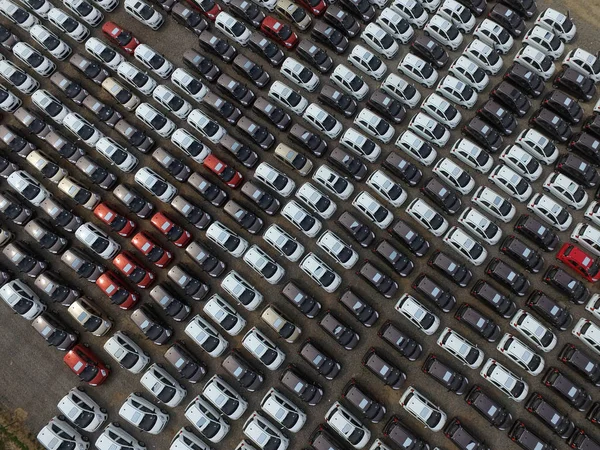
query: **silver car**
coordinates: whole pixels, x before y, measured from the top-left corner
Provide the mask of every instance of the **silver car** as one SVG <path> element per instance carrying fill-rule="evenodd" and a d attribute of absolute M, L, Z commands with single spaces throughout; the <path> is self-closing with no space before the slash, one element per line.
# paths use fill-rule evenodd
<path fill-rule="evenodd" d="M 14 195 L 9 192 L 0 192 L 0 214 L 2 214 L 3 218 L 10 221 L 18 225 L 24 225 L 32 216 L 32 210 L 21 203 Z"/>
<path fill-rule="evenodd" d="M 85 278 L 91 282 L 95 282 L 98 278 L 106 269 L 102 266 L 97 264 L 89 257 L 79 250 L 73 248 L 67 250 L 61 256 L 61 261 L 64 263 L 79 276 Z"/>
<path fill-rule="evenodd" d="M 78 340 L 78 337 L 76 333 L 72 331 L 53 314 L 47 311 L 42 314 L 32 321 L 32 326 L 46 341 L 48 345 L 53 346 L 62 351 L 66 351 L 75 345 Z"/>
<path fill-rule="evenodd" d="M 81 296 L 81 292 L 77 289 L 73 288 L 65 283 L 65 282 L 52 272 L 46 271 L 41 274 L 35 279 L 34 283 L 36 287 L 50 298 L 52 302 L 59 303 L 64 306 L 68 307 Z"/>
<path fill-rule="evenodd" d="M 33 219 L 26 224 L 24 228 L 25 232 L 33 238 L 40 247 L 54 254 L 60 254 L 65 250 L 68 244 L 68 240 L 53 232 L 51 226 L 42 219 Z"/>
<path fill-rule="evenodd" d="M 48 265 L 45 261 L 39 259 L 31 253 L 32 252 L 22 244 L 15 242 L 8 244 L 3 250 L 2 252 L 6 258 L 12 262 L 19 272 L 27 275 L 31 277 L 36 277 L 46 269 Z"/>
<path fill-rule="evenodd" d="M 41 203 L 40 208 L 51 218 L 54 225 L 60 227 L 69 232 L 74 232 L 83 222 L 82 218 L 74 214 L 68 210 L 57 200 L 50 196 Z"/>
<path fill-rule="evenodd" d="M 75 165 L 93 184 L 98 186 L 102 189 L 109 190 L 117 183 L 117 177 L 112 173 L 107 170 L 89 156 L 85 155 L 79 159 Z"/>
<path fill-rule="evenodd" d="M 113 195 L 132 212 L 136 214 L 139 217 L 144 219 L 150 216 L 154 210 L 153 204 L 148 201 L 136 190 L 124 184 L 119 184 L 113 191 Z"/>

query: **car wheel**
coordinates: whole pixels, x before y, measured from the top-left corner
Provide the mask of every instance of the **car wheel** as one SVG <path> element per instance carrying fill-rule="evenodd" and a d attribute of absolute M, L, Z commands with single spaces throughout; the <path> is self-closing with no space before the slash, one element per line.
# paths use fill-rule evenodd
<path fill-rule="evenodd" d="M 424 32 L 425 36 L 429 37 L 430 35 L 429 31 L 425 30 Z"/>
<path fill-rule="evenodd" d="M 167 411 L 163 409 L 159 410 L 164 414 L 168 415 L 168 411 Z"/>
<path fill-rule="evenodd" d="M 89 441 L 89 437 L 85 436 L 81 436 L 81 437 L 84 442 L 88 442 Z"/>
<path fill-rule="evenodd" d="M 544 186 L 542 188 L 545 192 L 549 192 L 549 188 L 548 188 Z"/>
<path fill-rule="evenodd" d="M 122 427 L 120 426 L 122 425 L 118 422 L 113 422 L 112 425 L 118 428 Z"/>
<path fill-rule="evenodd" d="M 109 411 L 105 408 L 100 408 L 100 412 L 105 413 L 105 414 Z"/>
<path fill-rule="evenodd" d="M 111 365 L 109 364 L 105 364 L 105 367 L 109 370 L 111 370 Z"/>
<path fill-rule="evenodd" d="M 66 417 L 65 416 L 61 414 L 61 415 L 58 416 L 59 420 L 64 421 L 66 420 Z"/>
<path fill-rule="evenodd" d="M 87 343 L 83 343 L 83 346 L 87 348 L 89 348 L 89 344 Z"/>
<path fill-rule="evenodd" d="M 527 210 L 532 213 L 534 212 L 533 208 L 529 207 L 527 207 Z"/>
<path fill-rule="evenodd" d="M 138 391 L 133 393 L 135 394 L 134 395 L 138 396 L 139 397 L 143 396 L 142 395 L 142 393 Z"/>
<path fill-rule="evenodd" d="M 77 390 L 81 392 L 85 392 L 85 389 L 83 387 L 79 386 L 78 385 Z"/>
<path fill-rule="evenodd" d="M 140 441 L 138 441 L 138 445 L 142 447 L 146 447 L 146 444 L 144 442 Z"/>

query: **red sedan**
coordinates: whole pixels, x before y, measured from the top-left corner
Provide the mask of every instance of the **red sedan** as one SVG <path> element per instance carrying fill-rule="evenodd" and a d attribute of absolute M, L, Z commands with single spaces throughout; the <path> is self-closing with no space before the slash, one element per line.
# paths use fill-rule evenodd
<path fill-rule="evenodd" d="M 110 272 L 105 272 L 96 280 L 96 284 L 110 299 L 112 303 L 117 305 L 122 309 L 127 310 L 133 308 L 139 300 L 138 295 L 126 288 L 123 282 L 114 274 Z"/>
<path fill-rule="evenodd" d="M 107 21 L 102 27 L 102 31 L 109 41 L 129 54 L 133 54 L 136 48 L 141 42 L 133 36 L 131 32 L 122 28 L 113 22 Z"/>
<path fill-rule="evenodd" d="M 327 8 L 327 4 L 322 0 L 295 0 L 298 4 L 302 6 L 316 16 L 320 16 L 324 14 Z"/>
<path fill-rule="evenodd" d="M 197 10 L 205 16 L 212 21 L 215 21 L 216 17 L 222 10 L 218 3 L 213 0 L 187 0 L 187 3 Z"/>
<path fill-rule="evenodd" d="M 145 269 L 132 255 L 125 251 L 117 255 L 113 260 L 113 264 L 122 274 L 139 288 L 145 289 L 154 282 L 155 276 L 153 273 Z"/>
<path fill-rule="evenodd" d="M 593 282 L 600 280 L 600 261 L 597 259 L 595 260 L 582 250 L 574 245 L 569 243 L 565 243 L 556 254 L 556 258 L 573 269 L 581 275 L 588 281 Z"/>
<path fill-rule="evenodd" d="M 94 210 L 94 215 L 111 228 L 111 230 L 117 232 L 120 236 L 127 237 L 133 233 L 137 226 L 136 223 L 119 214 L 106 204 L 107 203 L 101 202 Z"/>
<path fill-rule="evenodd" d="M 135 248 L 139 250 L 146 258 L 158 267 L 164 267 L 172 261 L 173 255 L 168 251 L 164 249 L 153 241 L 145 232 L 139 232 L 132 238 L 131 242 Z"/>
<path fill-rule="evenodd" d="M 77 344 L 64 356 L 63 360 L 72 371 L 78 376 L 80 380 L 86 382 L 92 386 L 97 386 L 103 383 L 108 377 L 110 373 L 108 366 L 103 363 L 93 351 L 84 344 Z"/>
<path fill-rule="evenodd" d="M 299 41 L 298 36 L 294 33 L 289 25 L 278 20 L 271 16 L 267 16 L 262 22 L 260 28 L 264 34 L 283 45 L 290 50 L 295 48 Z"/>
<path fill-rule="evenodd" d="M 151 219 L 151 224 L 159 231 L 166 236 L 169 241 L 173 242 L 173 244 L 179 247 L 184 247 L 192 238 L 191 234 L 180 226 L 176 224 L 165 214 L 161 212 L 157 212 Z"/>
<path fill-rule="evenodd" d="M 234 188 L 238 187 L 243 180 L 242 174 L 231 167 L 212 154 L 210 154 L 203 160 L 203 165 L 209 169 L 214 173 L 230 187 Z"/>

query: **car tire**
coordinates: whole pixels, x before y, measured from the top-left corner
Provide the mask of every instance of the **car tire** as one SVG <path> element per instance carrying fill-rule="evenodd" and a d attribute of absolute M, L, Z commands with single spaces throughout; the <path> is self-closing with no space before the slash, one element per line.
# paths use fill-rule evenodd
<path fill-rule="evenodd" d="M 81 436 L 82 440 L 85 442 L 89 442 L 89 437 L 87 436 Z"/>
<path fill-rule="evenodd" d="M 77 390 L 81 392 L 85 392 L 85 389 L 83 387 L 79 386 L 78 385 Z"/>
<path fill-rule="evenodd" d="M 118 428 L 122 427 L 120 426 L 122 425 L 118 422 L 113 422 L 112 425 Z"/>
<path fill-rule="evenodd" d="M 134 395 L 138 396 L 139 397 L 143 396 L 142 395 L 142 393 L 138 391 L 133 393 L 135 394 Z"/>
<path fill-rule="evenodd" d="M 142 441 L 138 441 L 138 445 L 145 448 L 146 446 L 146 444 Z"/>
<path fill-rule="evenodd" d="M 105 414 L 109 411 L 105 408 L 100 408 L 100 412 L 105 413 Z"/>
<path fill-rule="evenodd" d="M 168 411 L 167 411 L 164 409 L 159 410 L 164 414 L 167 414 L 168 416 Z"/>
<path fill-rule="evenodd" d="M 58 419 L 62 421 L 66 421 L 66 417 L 64 415 L 60 414 L 59 416 L 58 414 Z"/>

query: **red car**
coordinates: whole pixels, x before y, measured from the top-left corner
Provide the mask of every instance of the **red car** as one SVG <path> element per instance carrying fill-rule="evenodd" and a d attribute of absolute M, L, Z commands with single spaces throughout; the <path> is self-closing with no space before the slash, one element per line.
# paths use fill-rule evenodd
<path fill-rule="evenodd" d="M 107 21 L 102 27 L 102 31 L 109 41 L 129 54 L 133 54 L 136 48 L 141 42 L 133 36 L 131 32 L 122 28 L 113 22 Z"/>
<path fill-rule="evenodd" d="M 102 202 L 93 211 L 95 216 L 110 227 L 113 231 L 117 232 L 120 236 L 127 237 L 133 233 L 137 226 L 136 223 L 119 214 L 109 207 L 106 203 Z"/>
<path fill-rule="evenodd" d="M 234 188 L 238 187 L 243 180 L 242 174 L 231 167 L 212 154 L 210 154 L 203 160 L 203 165 L 209 169 L 214 173 L 230 187 Z"/>
<path fill-rule="evenodd" d="M 92 386 L 97 386 L 103 383 L 108 377 L 110 373 L 108 366 L 103 363 L 92 350 L 88 348 L 85 344 L 77 344 L 64 356 L 63 360 L 72 371 L 78 376 L 80 380 L 86 382 Z"/>
<path fill-rule="evenodd" d="M 267 36 L 280 43 L 290 50 L 295 48 L 299 42 L 299 38 L 292 30 L 290 26 L 271 16 L 267 16 L 262 22 L 260 26 L 261 31 Z"/>
<path fill-rule="evenodd" d="M 125 251 L 118 254 L 113 260 L 113 264 L 122 274 L 139 288 L 145 289 L 154 282 L 155 276 L 152 272 L 145 269 L 132 255 Z"/>
<path fill-rule="evenodd" d="M 131 242 L 135 248 L 139 250 L 150 261 L 158 267 L 164 267 L 172 261 L 173 255 L 168 251 L 164 249 L 153 241 L 145 232 L 139 232 L 132 238 Z"/>
<path fill-rule="evenodd" d="M 316 16 L 320 16 L 324 14 L 327 8 L 327 4 L 322 0 L 293 0 L 297 3 L 302 6 Z"/>
<path fill-rule="evenodd" d="M 223 9 L 213 0 L 186 0 L 188 4 L 212 21 L 215 21 L 216 17 Z"/>
<path fill-rule="evenodd" d="M 151 219 L 151 224 L 159 231 L 166 236 L 169 241 L 173 242 L 173 244 L 179 247 L 184 247 L 192 238 L 191 234 L 180 226 L 176 224 L 165 214 L 161 212 L 157 212 Z"/>
<path fill-rule="evenodd" d="M 573 269 L 581 275 L 588 281 L 593 282 L 600 280 L 600 263 L 599 258 L 595 260 L 582 250 L 574 245 L 573 244 L 565 243 L 556 254 L 557 259 Z"/>
<path fill-rule="evenodd" d="M 109 297 L 112 303 L 117 305 L 122 309 L 127 310 L 132 308 L 135 306 L 139 299 L 138 295 L 126 288 L 123 282 L 114 274 L 108 271 L 99 276 L 95 284 Z"/>

